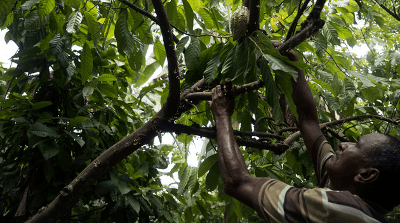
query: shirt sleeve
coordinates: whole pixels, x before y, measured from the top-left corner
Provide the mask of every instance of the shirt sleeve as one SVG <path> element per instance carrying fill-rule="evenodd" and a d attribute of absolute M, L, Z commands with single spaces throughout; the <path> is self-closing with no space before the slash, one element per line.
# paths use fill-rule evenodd
<path fill-rule="evenodd" d="M 294 187 L 277 180 L 270 179 L 258 182 L 262 185 L 254 191 L 254 203 L 259 216 L 269 223 L 288 222 L 292 223 L 303 222 L 313 222 L 317 223 L 330 222 L 353 223 L 354 222 L 380 222 L 374 214 L 371 208 L 357 196 L 345 191 L 335 191 L 325 188 L 321 188 L 307 189 Z"/>
<path fill-rule="evenodd" d="M 318 184 L 319 186 L 320 184 L 325 172 L 324 167 L 325 164 L 327 160 L 333 156 L 334 156 L 334 152 L 331 146 L 325 138 L 323 136 L 323 140 L 317 140 L 315 145 L 313 146 L 318 148 L 316 164 L 317 165 L 315 169 L 316 169 L 316 173 Z"/>

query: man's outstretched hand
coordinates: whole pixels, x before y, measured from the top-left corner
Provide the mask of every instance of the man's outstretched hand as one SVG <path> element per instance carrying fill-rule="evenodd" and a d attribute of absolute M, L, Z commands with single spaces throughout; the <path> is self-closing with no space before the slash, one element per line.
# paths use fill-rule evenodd
<path fill-rule="evenodd" d="M 212 101 L 210 102 L 210 106 L 212 111 L 215 118 L 221 116 L 231 116 L 233 113 L 235 104 L 234 101 L 234 97 L 233 97 L 224 89 L 223 85 L 217 85 L 212 91 Z"/>

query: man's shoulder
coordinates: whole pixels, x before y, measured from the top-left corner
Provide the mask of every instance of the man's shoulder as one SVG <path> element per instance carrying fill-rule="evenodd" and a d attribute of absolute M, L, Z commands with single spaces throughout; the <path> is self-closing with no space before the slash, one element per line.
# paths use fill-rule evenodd
<path fill-rule="evenodd" d="M 280 181 L 271 179 L 263 183 L 259 191 L 255 194 L 258 198 L 257 212 L 268 222 L 279 222 L 278 219 L 285 219 L 289 222 L 377 222 L 384 222 L 384 220 L 374 209 L 358 196 L 346 191 L 336 191 L 326 188 L 311 188 L 313 189 L 298 188 L 288 185 Z"/>

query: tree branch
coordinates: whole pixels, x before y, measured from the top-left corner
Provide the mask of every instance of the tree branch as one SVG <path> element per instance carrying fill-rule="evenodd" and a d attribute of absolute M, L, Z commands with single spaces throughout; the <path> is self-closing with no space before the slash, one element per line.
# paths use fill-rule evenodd
<path fill-rule="evenodd" d="M 233 89 L 232 89 L 235 95 L 244 93 L 245 92 L 255 90 L 260 88 L 264 86 L 264 82 L 262 80 L 258 80 L 258 81 L 253 82 L 236 87 L 237 86 L 233 86 Z M 210 100 L 211 100 L 211 92 L 194 92 L 186 95 L 185 94 L 185 99 L 191 101 Z"/>
<path fill-rule="evenodd" d="M 396 14 L 396 13 L 392 11 L 384 5 L 376 2 L 375 0 L 371 0 L 376 4 L 377 4 L 383 9 L 397 20 L 400 21 L 400 16 Z"/>
<path fill-rule="evenodd" d="M 168 120 L 173 118 L 178 109 L 180 94 L 180 86 L 178 64 L 169 23 L 161 0 L 153 0 L 153 5 L 155 9 L 160 26 L 167 55 L 168 67 L 169 87 L 170 91 L 166 102 L 161 109 L 153 118 L 131 134 L 109 148 L 100 155 L 83 170 L 69 185 L 65 186 L 57 197 L 47 206 L 39 210 L 37 214 L 26 222 L 57 222 L 60 216 L 72 208 L 83 194 L 105 173 L 109 171 L 116 164 L 142 146 L 149 143 L 156 136 L 160 126 L 164 125 Z"/>
<path fill-rule="evenodd" d="M 253 33 L 259 29 L 259 24 L 260 6 L 260 0 L 250 0 L 249 7 L 250 12 L 249 19 L 248 29 L 248 33 L 252 34 Z"/>
<path fill-rule="evenodd" d="M 339 120 L 335 120 L 333 121 L 320 124 L 320 128 L 323 129 L 333 126 L 342 124 L 343 123 L 358 120 L 358 121 L 366 119 L 377 119 L 382 120 L 395 125 L 399 125 L 400 124 L 400 120 L 394 120 L 377 115 L 362 115 L 360 116 L 353 116 L 345 118 Z M 283 142 L 283 144 L 290 146 L 294 143 L 293 142 L 297 140 L 301 135 L 300 131 L 297 131 L 291 135 L 286 138 Z M 343 136 L 338 139 L 343 140 Z M 291 131 L 295 128 L 290 128 L 290 132 Z"/>
<path fill-rule="evenodd" d="M 163 126 L 159 129 L 165 132 L 173 132 L 177 134 L 181 134 L 183 133 L 191 135 L 195 135 L 208 138 L 216 138 L 216 130 L 211 128 L 202 128 L 196 125 L 188 126 L 184 125 L 171 123 Z M 253 139 L 244 139 L 239 137 L 235 137 L 236 140 L 239 146 L 243 146 L 257 148 L 263 150 L 269 150 L 277 154 L 281 154 L 289 148 L 288 146 L 281 143 L 268 143 Z M 274 138 L 282 138 L 282 136 L 275 135 L 266 133 L 252 132 L 246 132 L 234 131 L 234 135 L 249 136 L 259 136 L 261 135 Z"/>
<path fill-rule="evenodd" d="M 160 23 L 158 19 L 150 13 L 149 12 L 142 9 L 130 2 L 126 0 L 118 0 L 123 3 L 137 12 L 147 17 L 157 24 L 158 25 L 160 25 Z M 179 42 L 179 40 L 174 34 L 173 36 L 174 42 L 177 43 Z M 172 24 L 169 25 L 173 26 Z M 174 28 L 176 28 L 175 25 Z"/>
<path fill-rule="evenodd" d="M 310 1 L 311 0 L 305 0 L 305 1 L 301 8 L 299 6 L 299 10 L 290 27 L 289 28 L 288 33 L 287 31 L 286 41 L 290 39 L 293 35 L 297 26 L 297 24 L 300 18 L 303 14 L 304 12 L 307 8 L 308 4 Z M 301 5 L 301 0 L 300 3 Z"/>
<path fill-rule="evenodd" d="M 278 51 L 282 54 L 291 49 L 292 49 L 314 34 L 325 25 L 325 21 L 320 19 L 320 15 L 326 1 L 327 0 L 317 0 L 316 4 L 315 5 L 306 20 L 301 24 L 301 28 L 299 32 L 295 35 L 286 41 L 279 47 L 278 46 Z"/>

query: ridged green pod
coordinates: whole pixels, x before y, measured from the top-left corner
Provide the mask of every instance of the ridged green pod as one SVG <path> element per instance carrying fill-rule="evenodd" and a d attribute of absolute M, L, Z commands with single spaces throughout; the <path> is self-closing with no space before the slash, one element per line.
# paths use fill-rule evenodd
<path fill-rule="evenodd" d="M 243 6 L 239 6 L 235 12 L 232 15 L 230 23 L 233 40 L 235 40 L 239 39 L 244 36 L 247 30 L 247 26 L 249 21 L 249 12 L 248 8 Z"/>

